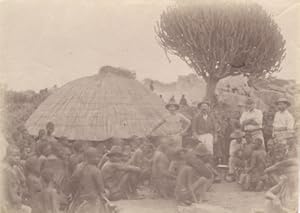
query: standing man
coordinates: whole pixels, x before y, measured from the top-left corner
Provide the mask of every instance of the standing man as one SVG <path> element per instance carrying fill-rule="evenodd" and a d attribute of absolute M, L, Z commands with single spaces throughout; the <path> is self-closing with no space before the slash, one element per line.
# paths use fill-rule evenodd
<path fill-rule="evenodd" d="M 240 123 L 242 128 L 245 132 L 247 134 L 251 136 L 253 142 L 256 138 L 260 138 L 263 142 L 263 147 L 265 147 L 264 145 L 264 141 L 262 129 L 263 118 L 263 114 L 261 110 L 255 108 L 255 103 L 253 99 L 249 98 L 246 102 L 246 111 L 243 112 L 240 119 Z"/>
<path fill-rule="evenodd" d="M 182 137 L 186 132 L 190 126 L 191 123 L 190 120 L 180 113 L 178 111 L 180 107 L 176 102 L 173 96 L 165 107 L 169 111 L 169 115 L 164 118 L 155 128 L 153 128 L 150 134 L 161 128 L 171 129 L 170 130 L 167 134 L 167 138 L 171 139 L 172 146 L 173 144 L 175 148 L 178 147 L 182 147 Z"/>
<path fill-rule="evenodd" d="M 205 102 L 200 102 L 197 106 L 197 107 L 200 112 L 196 115 L 192 121 L 192 132 L 193 136 L 203 143 L 211 154 L 213 154 L 213 147 L 214 141 L 216 138 L 216 127 L 214 118 L 209 114 L 209 103 L 204 101 Z"/>
<path fill-rule="evenodd" d="M 287 139 L 292 137 L 294 132 L 294 128 L 295 122 L 293 117 L 289 112 L 287 109 L 291 104 L 290 103 L 286 98 L 279 98 L 276 103 L 278 108 L 278 110 L 275 115 L 273 125 L 273 135 L 275 139 L 277 139 L 278 142 L 285 143 L 287 142 Z"/>

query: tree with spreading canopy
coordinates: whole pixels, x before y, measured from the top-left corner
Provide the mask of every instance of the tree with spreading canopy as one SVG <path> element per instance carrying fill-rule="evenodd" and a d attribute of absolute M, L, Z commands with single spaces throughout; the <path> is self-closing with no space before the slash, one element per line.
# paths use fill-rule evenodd
<path fill-rule="evenodd" d="M 215 92 L 218 81 L 229 76 L 243 75 L 249 79 L 264 78 L 275 72 L 281 71 L 281 63 L 285 56 L 285 41 L 278 26 L 269 14 L 259 5 L 255 3 L 241 3 L 234 2 L 208 1 L 200 3 L 195 3 L 195 1 L 178 1 L 173 6 L 169 7 L 161 14 L 160 18 L 155 27 L 158 42 L 167 53 L 173 54 L 179 57 L 200 76 L 204 79 L 207 85 L 206 90 L 206 98 L 215 103 Z"/>

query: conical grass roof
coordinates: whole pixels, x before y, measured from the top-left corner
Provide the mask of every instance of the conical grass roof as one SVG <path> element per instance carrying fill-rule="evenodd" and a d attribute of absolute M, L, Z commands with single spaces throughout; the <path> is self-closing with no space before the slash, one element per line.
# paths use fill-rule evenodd
<path fill-rule="evenodd" d="M 45 128 L 47 122 L 53 122 L 55 126 L 54 136 L 60 137 L 64 136 L 71 140 L 82 140 L 101 141 L 113 137 L 127 138 L 134 135 L 141 136 L 146 136 L 163 118 L 167 113 L 163 102 L 156 94 L 152 92 L 135 79 L 135 76 L 131 72 L 117 68 L 107 66 L 101 68 L 98 74 L 78 79 L 70 82 L 58 89 L 45 100 L 37 109 L 26 122 L 26 127 L 31 135 L 37 135 L 39 130 Z M 165 129 L 161 129 L 159 134 L 163 135 L 170 130 L 166 129 L 169 127 L 164 127 Z"/>

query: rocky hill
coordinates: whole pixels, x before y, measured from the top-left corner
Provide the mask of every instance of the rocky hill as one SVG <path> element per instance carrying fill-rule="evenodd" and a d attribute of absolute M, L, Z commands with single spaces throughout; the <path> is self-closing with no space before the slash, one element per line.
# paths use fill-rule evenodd
<path fill-rule="evenodd" d="M 181 95 L 185 94 L 186 97 L 189 103 L 203 99 L 205 92 L 206 88 L 206 84 L 203 79 L 199 78 L 198 77 L 198 76 L 194 74 L 190 74 L 186 76 L 179 76 L 176 82 L 168 83 L 163 83 L 159 81 L 150 79 L 145 79 L 143 83 L 147 86 L 145 87 L 150 87 L 151 82 L 152 83 L 155 94 L 156 93 L 162 96 L 165 101 L 168 101 L 173 95 L 178 102 L 180 99 Z"/>
<path fill-rule="evenodd" d="M 236 76 L 234 77 L 230 77 L 223 79 L 218 83 L 216 92 L 219 100 L 228 103 L 237 104 L 244 101 L 249 96 L 257 98 L 257 103 L 261 109 L 265 110 L 267 106 L 273 103 L 275 99 L 281 96 L 286 96 L 292 101 L 294 100 L 294 96 L 299 93 L 299 87 L 294 80 L 287 80 L 272 78 L 260 80 L 250 81 L 245 77 L 241 76 Z M 180 100 L 182 94 L 184 94 L 189 104 L 195 103 L 200 101 L 204 98 L 206 91 L 206 84 L 204 80 L 200 78 L 195 74 L 191 74 L 184 76 L 179 76 L 176 82 L 167 83 L 163 83 L 159 81 L 145 78 L 144 83 L 148 88 L 152 84 L 153 91 L 162 96 L 165 101 L 168 101 L 173 95 L 177 101 Z"/>

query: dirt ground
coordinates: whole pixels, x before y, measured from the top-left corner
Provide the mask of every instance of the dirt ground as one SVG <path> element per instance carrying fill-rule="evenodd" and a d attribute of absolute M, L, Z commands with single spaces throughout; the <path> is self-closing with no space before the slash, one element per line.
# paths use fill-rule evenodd
<path fill-rule="evenodd" d="M 252 209 L 262 209 L 264 204 L 264 193 L 250 192 L 245 192 L 241 191 L 240 187 L 235 183 L 221 183 L 219 184 L 214 184 L 212 188 L 211 192 L 208 192 L 209 201 L 202 205 L 219 207 L 222 209 L 227 210 L 232 213 L 252 213 Z M 170 200 L 152 199 L 145 199 L 141 200 L 124 200 L 116 202 L 120 213 L 136 213 L 134 212 L 143 213 L 178 213 L 178 208 L 175 202 Z M 192 211 L 196 213 L 201 213 L 204 211 L 197 211 Z M 219 211 L 217 212 L 206 211 L 213 213 L 218 213 Z"/>

